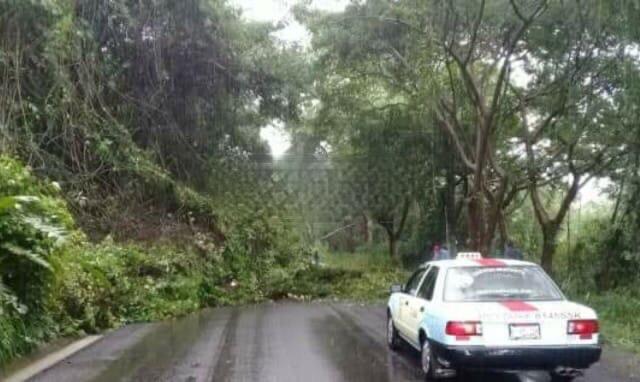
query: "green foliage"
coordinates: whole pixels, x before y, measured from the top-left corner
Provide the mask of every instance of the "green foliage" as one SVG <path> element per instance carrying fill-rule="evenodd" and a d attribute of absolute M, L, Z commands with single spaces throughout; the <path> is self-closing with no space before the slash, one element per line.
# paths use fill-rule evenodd
<path fill-rule="evenodd" d="M 278 285 L 272 292 L 275 296 L 284 295 L 291 297 L 305 299 L 330 297 L 361 301 L 370 301 L 383 299 L 388 296 L 390 286 L 395 283 L 403 283 L 405 278 L 408 277 L 408 272 L 397 267 L 384 248 L 370 248 L 364 247 L 353 253 L 341 252 L 323 252 L 320 258 L 320 265 L 308 266 L 298 271 L 293 278 L 282 284 Z"/>
<path fill-rule="evenodd" d="M 56 196 L 55 186 L 42 184 L 33 177 L 28 170 L 12 159 L 0 155 L 0 301 L 4 302 L 0 307 L 0 311 L 7 308 L 12 313 L 24 314 L 31 310 L 37 311 L 42 308 L 42 302 L 49 290 L 52 278 L 52 270 L 49 259 L 63 239 L 65 230 L 71 227 L 71 218 L 65 208 L 65 203 Z"/>
<path fill-rule="evenodd" d="M 385 247 L 381 245 L 364 245 L 356 249 L 354 253 L 344 252 L 334 252 L 323 250 L 321 261 L 332 267 L 355 270 L 387 270 L 395 268 L 398 265 L 389 257 Z"/>
<path fill-rule="evenodd" d="M 615 343 L 638 344 L 638 337 L 624 338 L 625 329 L 634 324 L 637 296 L 625 288 L 636 283 L 640 265 L 638 250 L 638 107 L 637 28 L 624 27 L 639 10 L 627 1 L 618 9 L 600 0 L 555 2 L 370 0 L 350 3 L 339 15 L 310 11 L 299 5 L 294 12 L 312 30 L 312 54 L 277 43 L 271 36 L 277 26 L 245 22 L 227 0 L 0 0 L 0 285 L 0 361 L 4 361 L 58 335 L 93 332 L 130 322 L 164 319 L 209 306 L 287 297 L 337 297 L 365 299 L 384 298 L 391 283 L 405 281 L 399 262 L 415 265 L 430 243 L 475 235 L 488 249 L 511 236 L 532 260 L 543 247 L 538 219 L 553 251 L 558 238 L 557 277 L 567 290 L 602 310 L 605 334 Z M 606 174 L 616 185 L 616 211 L 611 217 L 602 212 L 573 227 L 580 232 L 570 239 L 561 223 L 566 215 L 545 213 L 571 204 L 559 202 L 567 180 Z M 258 131 L 268 123 L 282 124 L 293 133 L 293 148 L 275 166 Z M 354 253 L 321 253 L 321 265 L 312 265 L 309 247 L 344 226 L 339 236 Z M 127 227 L 149 226 L 162 226 L 147 237 L 152 246 L 124 240 L 134 236 Z M 535 193 L 547 196 L 544 207 L 522 200 Z M 181 233 L 159 241 L 167 221 Z M 530 83 L 523 87 L 516 79 L 518 71 L 525 71 Z M 30 168 L 4 155 L 20 157 Z M 387 250 L 403 256 L 391 260 Z M 385 234 L 390 245 L 379 246 Z M 381 226 L 370 231 L 370 221 Z"/>
<path fill-rule="evenodd" d="M 291 277 L 281 277 L 276 279 L 271 283 L 269 292 L 271 298 L 282 298 L 305 299 L 324 298 L 336 296 L 342 284 L 352 280 L 361 278 L 363 273 L 362 271 L 333 268 L 327 268 L 311 266 L 299 270 Z"/>
<path fill-rule="evenodd" d="M 596 294 L 584 294 L 576 295 L 577 299 L 594 308 L 598 313 L 602 328 L 602 333 L 605 343 L 623 347 L 634 351 L 640 353 L 640 335 L 636 329 L 640 323 L 640 315 L 637 314 L 640 310 L 640 295 L 638 292 L 640 289 L 638 285 L 634 284 L 618 289 Z"/>
<path fill-rule="evenodd" d="M 133 322 L 156 320 L 183 315 L 205 307 L 260 301 L 268 297 L 276 297 L 272 291 L 274 285 L 290 285 L 295 270 L 296 252 L 278 253 L 287 247 L 287 243 L 278 243 L 276 237 L 255 236 L 263 243 L 266 254 L 258 256 L 242 243 L 248 236 L 232 237 L 223 249 L 209 242 L 205 237 L 196 237 L 194 245 L 178 247 L 174 245 L 143 246 L 132 244 L 117 244 L 108 238 L 97 244 L 89 244 L 81 233 L 75 231 L 68 238 L 65 244 L 58 248 L 49 260 L 51 265 L 46 274 L 30 274 L 30 281 L 43 289 L 41 282 L 47 281 L 46 294 L 40 293 L 40 311 L 27 314 L 19 311 L 11 312 L 8 308 L 0 318 L 0 326 L 8 328 L 0 333 L 0 363 L 30 350 L 43 342 L 61 335 L 75 335 L 79 333 L 91 333 Z M 295 247 L 295 243 L 290 241 L 289 246 Z M 19 298 L 16 303 L 23 304 Z"/>
<path fill-rule="evenodd" d="M 93 235 L 121 234 L 120 225 L 126 225 L 131 217 L 121 212 L 123 203 L 130 208 L 151 209 L 160 215 L 169 213 L 187 224 L 194 223 L 212 230 L 219 240 L 223 239 L 220 218 L 207 198 L 220 190 L 211 186 L 209 177 L 216 170 L 214 163 L 240 158 L 254 162 L 270 161 L 267 147 L 259 136 L 260 127 L 275 118 L 297 120 L 301 81 L 290 74 L 303 72 L 298 50 L 280 47 L 270 35 L 277 28 L 271 25 L 245 23 L 226 0 L 132 1 L 7 0 L 0 2 L 0 79 L 3 89 L 0 99 L 0 150 L 21 158 L 41 174 L 59 181 L 79 223 Z"/>
<path fill-rule="evenodd" d="M 640 338 L 633 329 L 639 324 L 637 311 L 640 311 L 640 296 L 638 292 L 638 275 L 640 271 L 640 262 L 636 254 L 638 250 L 630 245 L 635 239 L 635 230 L 630 227 L 621 228 L 611 224 L 610 204 L 605 203 L 600 205 L 589 205 L 573 209 L 559 237 L 554 277 L 569 297 L 594 308 L 599 315 L 604 341 L 610 344 L 624 347 L 640 353 Z M 523 245 L 525 256 L 534 261 L 535 248 L 540 245 L 541 237 L 533 221 L 527 221 L 527 209 L 531 207 L 525 205 L 523 209 L 513 215 L 512 233 Z"/>
<path fill-rule="evenodd" d="M 286 222 L 279 217 L 278 208 L 270 207 L 238 209 L 238 214 L 223 219 L 230 227 L 223 244 L 207 232 L 192 232 L 191 240 L 181 245 L 168 241 L 150 245 L 118 243 L 108 236 L 98 243 L 90 243 L 82 232 L 76 228 L 56 185 L 39 180 L 17 161 L 0 155 L 0 312 L 0 364 L 58 336 L 91 333 L 132 322 L 156 320 L 185 314 L 204 307 L 258 301 L 272 295 L 271 290 L 276 283 L 289 283 L 293 276 L 310 258 Z M 191 219 L 212 210 L 211 201 L 186 188 L 180 188 L 182 205 L 191 207 Z M 248 203 L 253 199 L 239 194 L 235 197 Z"/>
<path fill-rule="evenodd" d="M 38 175 L 61 183 L 40 182 L 20 163 L 0 156 L 0 363 L 58 335 L 98 331 L 128 322 L 160 319 L 182 314 L 207 306 L 261 300 L 272 277 L 291 274 L 284 270 L 298 265 L 306 254 L 284 218 L 288 212 L 277 201 L 253 192 L 268 184 L 267 196 L 278 190 L 268 174 L 243 173 L 245 161 L 254 164 L 271 161 L 265 143 L 259 139 L 259 128 L 272 118 L 297 119 L 300 84 L 286 78 L 301 65 L 296 51 L 277 46 L 269 34 L 277 28 L 267 24 L 247 24 L 225 0 L 143 1 L 0 0 L 0 153 L 22 158 Z M 149 242 L 162 235 L 165 224 L 179 227 L 179 233 L 151 246 L 117 241 L 136 236 L 131 226 L 152 232 Z M 216 180 L 232 180 L 233 174 L 244 174 L 247 182 L 224 184 Z M 82 230 L 76 228 L 70 209 Z M 90 243 L 84 233 L 99 241 Z"/>
<path fill-rule="evenodd" d="M 330 284 L 332 288 L 332 295 L 342 298 L 368 301 L 384 299 L 389 295 L 389 289 L 392 284 L 403 283 L 410 273 L 400 266 L 395 259 L 390 258 L 384 246 L 362 246 L 354 253 L 341 252 L 337 253 L 327 252 L 322 258 L 329 268 L 350 271 L 343 277 Z"/>
<path fill-rule="evenodd" d="M 16 161 L 4 156 L 0 156 L 0 244 L 0 315 L 0 361 L 3 361 L 29 349 L 37 343 L 51 338 L 52 329 L 58 325 L 46 314 L 55 283 L 55 257 L 62 245 L 67 231 L 73 228 L 72 219 L 66 208 L 66 204 L 60 199 L 56 184 L 40 182 L 23 166 Z"/>
<path fill-rule="evenodd" d="M 388 297 L 390 286 L 395 283 L 401 283 L 408 276 L 406 272 L 394 269 L 351 269 L 331 266 L 325 267 L 310 266 L 297 272 L 291 277 L 284 277 L 273 282 L 269 290 L 269 298 L 289 298 L 306 300 L 320 298 L 338 298 L 359 301 L 377 301 Z"/>

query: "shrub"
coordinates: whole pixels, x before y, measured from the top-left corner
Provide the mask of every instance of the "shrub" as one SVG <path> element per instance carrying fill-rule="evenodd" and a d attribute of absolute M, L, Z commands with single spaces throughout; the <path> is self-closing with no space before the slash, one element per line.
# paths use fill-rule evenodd
<path fill-rule="evenodd" d="M 57 187 L 53 184 L 38 181 L 29 170 L 13 159 L 0 155 L 0 361 L 4 360 L 26 351 L 39 342 L 49 340 L 58 328 L 56 323 L 46 313 L 51 301 L 50 297 L 55 279 L 55 270 L 52 264 L 52 259 L 58 251 L 66 230 L 72 229 L 72 219 L 58 193 Z"/>
<path fill-rule="evenodd" d="M 640 293 L 640 286 L 636 285 L 635 287 L 631 287 L 609 291 L 604 293 L 596 294 L 576 295 L 576 299 L 594 308 L 597 312 L 599 316 L 603 338 L 605 342 L 640 352 L 640 334 L 635 330 L 640 324 Z"/>
<path fill-rule="evenodd" d="M 50 263 L 50 259 L 56 248 L 62 241 L 65 230 L 72 228 L 72 219 L 62 199 L 58 197 L 56 186 L 40 182 L 24 166 L 9 158 L 0 155 L 0 295 L 6 307 L 23 313 L 29 310 L 41 309 L 50 289 L 53 275 Z"/>

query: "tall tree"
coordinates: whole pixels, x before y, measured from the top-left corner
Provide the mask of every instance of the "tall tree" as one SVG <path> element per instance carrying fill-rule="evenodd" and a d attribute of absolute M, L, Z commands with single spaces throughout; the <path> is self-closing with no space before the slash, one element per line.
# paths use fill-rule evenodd
<path fill-rule="evenodd" d="M 416 107 L 423 107 L 437 122 L 433 125 L 449 137 L 449 144 L 457 158 L 456 177 L 446 177 L 464 193 L 470 247 L 489 254 L 496 243 L 495 236 L 499 231 L 502 241 L 508 235 L 505 216 L 508 207 L 520 192 L 536 190 L 539 185 L 562 184 L 562 174 L 539 182 L 531 176 L 530 163 L 526 160 L 525 139 L 533 121 L 539 131 L 531 135 L 532 145 L 549 140 L 556 149 L 554 164 L 539 155 L 530 156 L 535 168 L 553 166 L 589 145 L 594 136 L 577 142 L 561 141 L 562 135 L 554 133 L 561 124 L 577 117 L 576 108 L 585 107 L 579 96 L 580 89 L 593 93 L 594 99 L 587 114 L 596 115 L 606 109 L 607 86 L 611 81 L 601 79 L 615 71 L 617 52 L 624 51 L 626 35 L 616 25 L 622 14 L 599 0 L 558 2 L 509 0 L 491 1 L 399 1 L 391 3 L 372 0 L 346 8 L 344 14 L 315 16 L 299 12 L 314 32 L 314 41 L 323 53 L 323 58 L 331 57 L 335 68 L 351 68 L 348 79 L 375 78 L 403 95 Z M 598 171 L 600 167 L 583 164 L 578 171 L 586 171 L 583 180 Z M 596 161 L 602 157 L 592 150 L 591 160 Z M 601 123 L 612 124 L 612 119 L 599 118 Z M 601 131 L 604 140 L 614 135 Z M 560 213 L 554 220 L 562 222 L 564 214 Z M 546 253 L 544 264 L 548 267 L 550 263 Z M 571 172 L 565 162 L 565 174 Z M 449 196 L 457 189 L 449 187 Z M 575 197 L 569 197 L 567 209 Z M 615 153 L 609 149 L 603 156 Z"/>
<path fill-rule="evenodd" d="M 526 42 L 531 47 L 521 61 L 525 72 L 536 80 L 525 87 L 512 87 L 511 91 L 517 99 L 516 107 L 520 109 L 521 139 L 526 155 L 526 180 L 536 219 L 540 226 L 543 238 L 541 264 L 547 271 L 552 272 L 556 238 L 562 224 L 581 188 L 591 179 L 602 174 L 626 155 L 625 132 L 634 125 L 624 95 L 629 72 L 637 71 L 632 63 L 635 59 L 628 53 L 628 40 L 617 30 L 615 18 L 599 9 L 579 2 L 568 2 L 551 8 L 543 21 L 544 28 L 539 29 Z M 543 191 L 557 188 L 563 193 L 556 212 L 550 212 L 543 199 Z"/>

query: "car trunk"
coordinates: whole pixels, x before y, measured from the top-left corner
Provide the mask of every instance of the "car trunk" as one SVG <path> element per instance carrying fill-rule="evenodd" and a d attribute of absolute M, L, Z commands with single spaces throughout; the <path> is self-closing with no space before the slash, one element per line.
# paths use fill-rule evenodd
<path fill-rule="evenodd" d="M 542 345 L 546 346 L 563 345 L 572 342 L 567 333 L 567 324 L 570 319 L 580 318 L 581 310 L 579 305 L 561 301 L 528 302 L 524 301 L 505 301 L 503 302 L 491 302 L 465 303 L 468 312 L 472 312 L 482 323 L 483 336 L 474 342 L 490 346 L 537 346 Z"/>

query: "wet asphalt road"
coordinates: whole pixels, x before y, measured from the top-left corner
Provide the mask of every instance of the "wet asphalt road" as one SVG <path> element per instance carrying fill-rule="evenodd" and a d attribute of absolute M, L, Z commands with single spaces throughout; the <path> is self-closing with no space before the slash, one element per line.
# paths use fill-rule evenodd
<path fill-rule="evenodd" d="M 163 323 L 132 325 L 110 333 L 101 340 L 32 379 L 33 381 L 220 381 L 420 381 L 418 353 L 408 349 L 395 353 L 388 350 L 385 343 L 385 307 L 338 303 L 305 303 L 281 302 L 242 307 L 207 310 L 182 319 Z M 635 357 L 610 351 L 605 353 L 601 362 L 593 366 L 580 381 L 607 382 L 640 381 L 640 365 Z M 549 381 L 545 373 L 522 373 L 466 375 L 457 379 L 463 381 Z"/>

